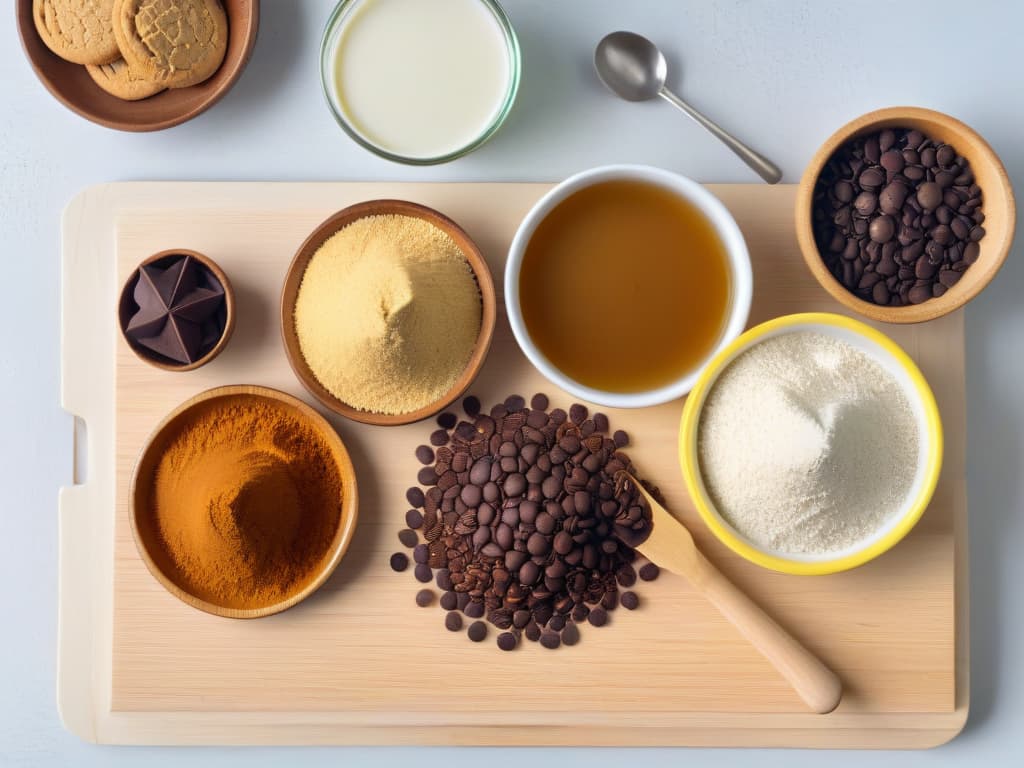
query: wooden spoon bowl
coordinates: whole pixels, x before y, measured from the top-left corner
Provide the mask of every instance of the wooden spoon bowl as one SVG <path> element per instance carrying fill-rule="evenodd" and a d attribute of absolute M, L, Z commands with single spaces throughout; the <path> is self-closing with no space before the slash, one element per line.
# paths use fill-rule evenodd
<path fill-rule="evenodd" d="M 302 244 L 292 261 L 283 288 L 280 308 L 283 339 L 288 360 L 295 374 L 310 393 L 332 411 L 356 421 L 373 425 L 394 426 L 417 422 L 441 411 L 462 395 L 476 377 L 483 364 L 490 346 L 496 321 L 496 297 L 492 277 L 483 255 L 467 233 L 452 220 L 435 210 L 412 202 L 397 200 L 376 200 L 356 204 L 335 213 L 314 230 Z M 414 411 L 401 414 L 382 414 L 354 408 L 337 397 L 320 383 L 302 354 L 295 322 L 295 308 L 299 289 L 308 264 L 321 245 L 338 231 L 360 218 L 374 215 L 400 215 L 423 219 L 447 233 L 459 247 L 473 271 L 481 297 L 481 325 L 470 359 L 451 389 L 440 398 Z"/>
<path fill-rule="evenodd" d="M 215 74 L 204 82 L 187 88 L 171 89 L 139 101 L 125 101 L 107 93 L 95 84 L 84 66 L 66 61 L 51 51 L 38 36 L 33 17 L 33 0 L 17 0 L 17 24 L 23 48 L 38 78 L 54 97 L 72 111 L 97 124 L 122 131 L 141 132 L 162 130 L 185 122 L 207 110 L 223 97 L 239 78 L 247 63 L 255 44 L 259 22 L 259 0 L 221 0 L 228 19 L 228 45 L 224 60 Z"/>

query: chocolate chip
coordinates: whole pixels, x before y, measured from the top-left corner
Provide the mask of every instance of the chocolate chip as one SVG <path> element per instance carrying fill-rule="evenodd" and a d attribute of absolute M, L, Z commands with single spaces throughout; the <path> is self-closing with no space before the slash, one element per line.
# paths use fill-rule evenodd
<path fill-rule="evenodd" d="M 445 625 L 448 630 L 454 632 L 461 630 L 463 625 L 463 620 L 461 615 L 455 611 L 450 611 L 446 614 L 445 621 Z"/>
<path fill-rule="evenodd" d="M 417 605 L 421 607 L 426 607 L 432 604 L 436 594 L 430 589 L 422 589 L 417 592 L 415 599 Z"/>
<path fill-rule="evenodd" d="M 525 407 L 525 399 L 519 395 L 511 395 L 505 399 L 505 406 L 509 412 L 515 412 L 523 410 Z"/>
<path fill-rule="evenodd" d="M 888 215 L 882 215 L 872 220 L 869 225 L 869 235 L 874 242 L 879 243 L 885 243 L 892 239 L 895 234 L 895 223 L 892 217 Z"/>
<path fill-rule="evenodd" d="M 635 610 L 639 605 L 639 598 L 635 592 L 631 591 L 624 591 L 620 597 L 620 602 L 622 606 L 628 610 Z"/>
<path fill-rule="evenodd" d="M 549 405 L 549 399 L 544 393 L 536 393 L 531 400 L 531 408 L 537 411 L 546 411 Z"/>
<path fill-rule="evenodd" d="M 503 651 L 511 651 L 517 646 L 517 637 L 511 632 L 502 632 L 497 639 L 497 646 Z"/>
<path fill-rule="evenodd" d="M 419 538 L 415 531 L 408 529 L 404 529 L 398 532 L 398 538 L 403 545 L 410 548 L 415 547 L 419 540 Z"/>
<path fill-rule="evenodd" d="M 439 568 L 435 574 L 435 582 L 440 589 L 447 591 L 450 591 L 454 588 L 449 569 L 445 568 Z"/>
<path fill-rule="evenodd" d="M 467 634 L 470 640 L 474 642 L 481 642 L 486 638 L 488 631 L 486 623 L 482 621 L 475 621 L 468 627 Z"/>
<path fill-rule="evenodd" d="M 567 623 L 561 633 L 561 643 L 567 646 L 573 646 L 577 644 L 580 638 L 579 629 L 575 623 Z"/>
<path fill-rule="evenodd" d="M 481 407 L 480 400 L 475 396 L 470 395 L 463 399 L 462 404 L 463 409 L 467 416 L 474 418 L 480 413 Z"/>
<path fill-rule="evenodd" d="M 419 511 L 415 509 L 411 509 L 406 512 L 405 519 L 407 526 L 412 529 L 417 529 L 421 528 L 424 522 L 423 514 Z"/>
<path fill-rule="evenodd" d="M 613 435 L 612 439 L 616 448 L 623 448 L 629 446 L 629 436 L 624 430 L 616 430 Z"/>
<path fill-rule="evenodd" d="M 871 167 L 861 173 L 859 177 L 859 183 L 863 188 L 875 191 L 881 186 L 885 179 L 884 175 L 877 167 Z"/>
<path fill-rule="evenodd" d="M 422 464 L 427 465 L 433 463 L 435 459 L 435 451 L 429 446 L 425 445 L 421 445 L 416 448 L 415 453 L 416 457 Z"/>
<path fill-rule="evenodd" d="M 390 556 L 390 566 L 394 571 L 399 572 L 406 570 L 409 564 L 409 558 L 404 552 L 397 552 Z"/>
<path fill-rule="evenodd" d="M 584 405 L 576 403 L 571 406 L 569 412 L 569 419 L 576 425 L 582 424 L 588 415 L 588 410 Z"/>
<path fill-rule="evenodd" d="M 446 445 L 450 439 L 447 431 L 443 429 L 438 429 L 431 433 L 429 440 L 432 446 L 438 447 Z"/>
<path fill-rule="evenodd" d="M 598 627 L 604 626 L 607 622 L 609 617 L 606 609 L 599 606 L 592 609 L 589 614 L 588 620 L 593 626 Z"/>
<path fill-rule="evenodd" d="M 421 508 L 424 506 L 425 498 L 424 493 L 420 487 L 410 487 L 406 493 L 406 499 L 411 506 L 415 508 Z"/>
<path fill-rule="evenodd" d="M 639 569 L 639 576 L 642 581 L 653 581 L 660 575 L 660 568 L 654 563 L 648 562 Z"/>
<path fill-rule="evenodd" d="M 414 575 L 416 579 L 422 583 L 428 583 L 432 581 L 433 577 L 432 571 L 429 565 L 420 563 L 417 563 L 414 569 Z"/>
<path fill-rule="evenodd" d="M 540 644 L 547 649 L 555 649 L 559 647 L 561 643 L 561 639 L 558 633 L 551 631 L 543 631 L 540 637 Z"/>
<path fill-rule="evenodd" d="M 444 610 L 451 611 L 457 609 L 458 601 L 458 595 L 453 591 L 445 591 L 440 598 L 440 605 Z"/>
<path fill-rule="evenodd" d="M 448 412 L 444 412 L 437 417 L 436 422 L 442 429 L 449 430 L 456 426 L 458 419 L 455 413 Z"/>
<path fill-rule="evenodd" d="M 423 543 L 415 544 L 413 551 L 413 560 L 418 564 L 426 564 L 429 559 L 429 548 L 427 544 Z"/>

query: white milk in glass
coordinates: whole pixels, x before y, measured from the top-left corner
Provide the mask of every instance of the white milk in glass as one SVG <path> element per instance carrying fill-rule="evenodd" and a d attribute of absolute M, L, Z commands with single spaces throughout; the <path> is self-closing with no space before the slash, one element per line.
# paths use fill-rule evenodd
<path fill-rule="evenodd" d="M 334 83 L 336 102 L 352 128 L 370 143 L 392 153 L 413 158 L 441 157 L 468 146 L 489 128 L 503 108 L 512 76 L 509 50 L 502 27 L 488 6 L 479 0 L 362 0 L 349 14 L 340 30 L 334 50 Z"/>

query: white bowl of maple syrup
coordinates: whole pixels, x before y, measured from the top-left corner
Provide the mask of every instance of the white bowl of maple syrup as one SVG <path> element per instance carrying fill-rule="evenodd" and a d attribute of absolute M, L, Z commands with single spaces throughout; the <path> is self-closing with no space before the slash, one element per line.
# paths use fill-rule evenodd
<path fill-rule="evenodd" d="M 512 331 L 525 356 L 548 380 L 575 397 L 608 407 L 637 408 L 667 403 L 688 393 L 709 361 L 744 330 L 749 314 L 753 280 L 748 250 L 740 229 L 726 207 L 699 183 L 667 170 L 637 165 L 614 165 L 591 169 L 570 177 L 544 195 L 524 218 L 511 245 L 505 272 L 505 300 Z"/>

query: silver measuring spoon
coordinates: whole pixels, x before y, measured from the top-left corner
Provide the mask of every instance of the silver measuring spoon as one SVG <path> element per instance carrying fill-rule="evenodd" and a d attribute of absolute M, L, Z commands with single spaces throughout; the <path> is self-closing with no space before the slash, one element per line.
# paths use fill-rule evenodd
<path fill-rule="evenodd" d="M 737 139 L 666 88 L 667 64 L 665 57 L 653 42 L 638 34 L 626 31 L 618 31 L 605 36 L 598 44 L 595 51 L 595 67 L 600 78 L 610 90 L 625 100 L 634 101 L 645 101 L 659 96 L 670 102 L 719 139 L 769 184 L 776 184 L 783 175 L 776 165 Z"/>

